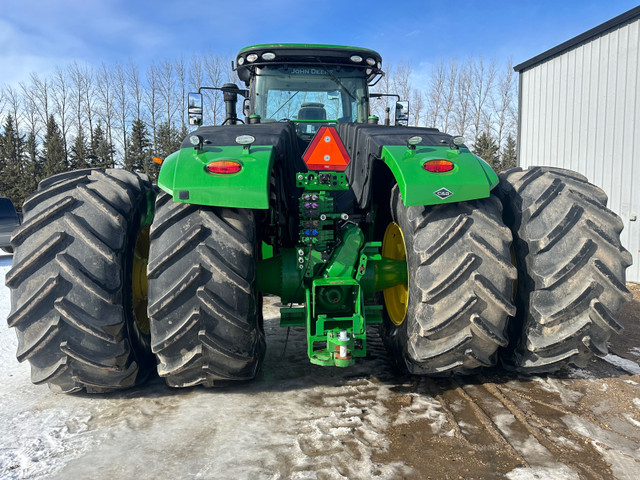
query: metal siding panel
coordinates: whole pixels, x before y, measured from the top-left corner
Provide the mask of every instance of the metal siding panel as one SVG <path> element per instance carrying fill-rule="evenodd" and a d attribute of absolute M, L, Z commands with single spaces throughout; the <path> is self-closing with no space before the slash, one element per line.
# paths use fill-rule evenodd
<path fill-rule="evenodd" d="M 635 160 L 640 154 L 640 31 L 639 19 L 521 73 L 522 81 L 520 164 L 524 168 L 535 165 L 552 165 L 577 171 L 587 176 L 591 182 L 601 187 L 609 196 L 609 207 L 621 216 L 625 227 L 621 237 L 624 246 L 633 254 L 634 265 L 627 270 L 627 280 L 640 283 L 640 164 Z M 636 215 L 637 221 L 629 220 L 632 215 Z"/>
<path fill-rule="evenodd" d="M 556 154 L 558 139 L 558 100 L 560 97 L 560 83 L 558 77 L 560 71 L 558 67 L 557 59 L 553 62 L 549 62 L 551 70 L 551 75 L 549 75 L 549 81 L 548 85 L 549 89 L 546 100 L 546 120 L 545 124 L 547 128 L 546 131 L 546 154 L 545 159 L 552 161 L 557 158 Z"/>
<path fill-rule="evenodd" d="M 526 142 L 530 137 L 529 125 L 531 121 L 532 116 L 530 107 L 531 97 L 529 85 L 529 78 L 532 72 L 525 72 L 520 76 L 519 83 L 519 89 L 520 87 L 519 98 L 520 101 L 519 106 L 519 118 L 520 122 L 518 126 L 519 135 L 517 139 L 518 145 L 518 165 L 522 167 L 524 159 L 527 157 L 526 148 Z"/>
<path fill-rule="evenodd" d="M 601 149 L 600 158 L 596 158 L 596 170 L 598 178 L 602 179 L 599 186 L 607 192 L 613 192 L 612 170 L 611 166 L 615 159 L 612 154 L 612 141 L 614 137 L 613 129 L 615 108 L 615 95 L 611 95 L 615 87 L 615 71 L 617 44 L 617 35 L 615 31 L 610 34 L 601 37 L 602 45 L 600 62 L 601 86 L 601 93 L 602 111 L 601 118 L 603 123 L 601 132 L 598 136 L 601 141 Z"/>
<path fill-rule="evenodd" d="M 592 99 L 593 79 L 591 69 L 593 50 L 593 44 L 586 44 L 583 50 L 584 54 L 582 68 L 582 75 L 585 80 L 585 86 L 581 102 L 581 115 L 580 120 L 581 124 L 578 133 L 581 139 L 581 145 L 577 171 L 587 173 L 587 157 L 593 150 L 592 140 L 594 128 L 590 125 L 595 123 L 595 119 L 590 113 L 590 108 L 592 104 Z"/>
<path fill-rule="evenodd" d="M 577 170 L 579 166 L 580 157 L 579 157 L 582 140 L 580 133 L 579 135 L 581 124 L 581 104 L 583 76 L 577 73 L 578 69 L 582 67 L 583 53 L 583 49 L 576 49 L 568 52 L 567 56 L 570 61 L 570 79 L 568 82 L 571 86 L 569 94 L 569 103 L 567 108 L 569 113 L 566 133 L 567 139 L 566 141 L 569 148 L 568 158 L 570 158 L 571 170 Z"/>
<path fill-rule="evenodd" d="M 640 26 L 640 20 L 627 26 L 629 33 L 628 51 L 627 55 L 628 67 L 626 79 L 628 96 L 625 100 L 625 128 L 622 138 L 625 148 L 624 154 L 625 164 L 625 169 L 628 173 L 628 180 L 625 198 L 629 210 L 623 221 L 625 226 L 623 243 L 633 256 L 634 264 L 627 271 L 627 279 L 636 282 L 640 283 L 640 166 L 637 159 L 640 154 Z M 632 215 L 637 216 L 635 221 L 629 220 Z"/>

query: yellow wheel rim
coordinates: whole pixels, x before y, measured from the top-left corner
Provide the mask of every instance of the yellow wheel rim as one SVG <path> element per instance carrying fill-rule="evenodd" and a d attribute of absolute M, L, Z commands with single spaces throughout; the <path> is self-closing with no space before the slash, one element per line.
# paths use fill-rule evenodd
<path fill-rule="evenodd" d="M 404 321 L 406 316 L 408 304 L 408 284 L 402 284 L 383 290 L 386 310 L 393 324 L 400 326 Z M 387 226 L 384 236 L 382 246 L 382 256 L 396 260 L 406 261 L 407 257 L 404 238 L 401 229 L 397 223 L 393 222 Z"/>
<path fill-rule="evenodd" d="M 137 326 L 141 333 L 146 334 L 150 334 L 150 328 L 149 319 L 147 315 L 147 297 L 148 293 L 147 274 L 147 269 L 149 246 L 149 227 L 145 227 L 139 233 L 136 242 L 133 259 L 132 270 L 132 303 L 135 321 Z"/>

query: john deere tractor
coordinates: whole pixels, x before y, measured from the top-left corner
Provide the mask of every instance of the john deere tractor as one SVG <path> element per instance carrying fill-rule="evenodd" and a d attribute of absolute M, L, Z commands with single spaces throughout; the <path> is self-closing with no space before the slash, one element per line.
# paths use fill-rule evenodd
<path fill-rule="evenodd" d="M 8 325 L 16 328 L 19 341 L 17 358 L 31 362 L 33 383 L 46 383 L 56 391 L 102 392 L 129 387 L 143 380 L 154 367 L 170 386 L 216 385 L 255 378 L 266 352 L 261 305 L 266 294 L 281 298 L 281 326 L 305 328 L 309 362 L 330 367 L 348 367 L 367 354 L 367 338 L 378 329 L 394 363 L 416 375 L 466 374 L 501 361 L 507 368 L 525 372 L 549 372 L 570 364 L 583 365 L 592 354 L 606 355 L 609 336 L 623 328 L 616 318 L 628 296 L 624 273 L 632 258 L 620 243 L 621 220 L 606 207 L 607 195 L 576 172 L 544 167 L 510 169 L 499 176 L 465 146 L 464 139 L 430 128 L 407 127 L 407 102 L 398 102 L 395 114 L 381 119 L 371 115 L 372 87 L 383 74 L 380 55 L 369 49 L 329 45 L 273 44 L 247 47 L 236 56 L 235 68 L 244 88 L 232 84 L 210 87 L 223 91 L 227 117 L 221 126 L 201 126 L 206 113 L 202 90 L 189 96 L 189 120 L 196 127 L 176 152 L 163 159 L 156 187 L 145 175 L 117 169 L 72 171 L 47 178 L 24 204 L 24 223 L 13 235 L 14 262 L 5 280 L 13 293 Z M 236 114 L 238 98 L 242 98 L 242 119 Z"/>

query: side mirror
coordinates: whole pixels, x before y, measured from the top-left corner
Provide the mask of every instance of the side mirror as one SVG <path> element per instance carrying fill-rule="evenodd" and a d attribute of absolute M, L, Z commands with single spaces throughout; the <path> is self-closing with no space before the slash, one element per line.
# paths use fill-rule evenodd
<path fill-rule="evenodd" d="M 398 126 L 408 126 L 409 120 L 409 101 L 398 101 L 396 103 L 395 124 Z"/>
<path fill-rule="evenodd" d="M 202 94 L 198 93 L 188 93 L 188 119 L 189 125 L 194 125 L 198 126 L 202 125 L 203 119 L 203 98 Z"/>

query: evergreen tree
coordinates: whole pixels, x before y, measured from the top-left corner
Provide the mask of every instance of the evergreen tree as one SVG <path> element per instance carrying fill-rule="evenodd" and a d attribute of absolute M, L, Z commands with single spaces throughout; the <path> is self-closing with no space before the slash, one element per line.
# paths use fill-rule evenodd
<path fill-rule="evenodd" d="M 180 131 L 172 124 L 166 122 L 159 125 L 157 136 L 159 152 L 153 152 L 158 156 L 164 158 L 179 149 L 183 138 Z"/>
<path fill-rule="evenodd" d="M 85 136 L 82 127 L 80 126 L 69 156 L 70 164 L 70 169 L 78 169 L 87 168 L 89 165 L 90 150 L 87 144 Z"/>
<path fill-rule="evenodd" d="M 3 160 L 3 166 L 1 174 L 2 178 L 2 195 L 11 198 L 15 205 L 19 207 L 27 196 L 32 193 L 31 188 L 32 183 L 26 171 L 24 163 L 25 143 L 24 136 L 19 134 L 14 125 L 12 116 L 8 115 L 5 122 L 3 134 L 0 137 L 0 156 Z"/>
<path fill-rule="evenodd" d="M 4 134 L 0 136 L 0 196 L 10 197 L 9 187 L 10 183 L 11 183 L 9 175 L 9 160 L 6 155 L 5 140 L 5 135 L 7 131 L 7 127 L 5 124 Z M 10 114 L 7 118 L 7 123 L 12 124 L 12 118 Z"/>
<path fill-rule="evenodd" d="M 496 172 L 500 170 L 500 164 L 498 156 L 498 145 L 488 132 L 483 132 L 478 138 L 474 146 L 473 153 L 487 162 Z"/>
<path fill-rule="evenodd" d="M 105 135 L 100 123 L 99 121 L 93 131 L 93 135 L 91 141 L 91 151 L 88 157 L 88 163 L 91 168 L 112 168 L 114 165 L 112 161 L 115 150 L 113 146 Z"/>
<path fill-rule="evenodd" d="M 148 163 L 151 156 L 150 147 L 151 147 L 151 143 L 145 124 L 141 119 L 138 119 L 133 122 L 131 133 L 128 140 L 127 153 L 124 166 L 127 170 L 140 172 L 144 172 L 146 164 Z"/>
<path fill-rule="evenodd" d="M 39 181 L 44 178 L 44 173 L 43 164 L 38 152 L 38 145 L 37 138 L 34 132 L 32 130 L 27 137 L 25 145 L 25 177 L 28 178 L 28 186 L 29 184 L 28 192 L 32 193 L 36 191 Z"/>
<path fill-rule="evenodd" d="M 515 140 L 510 134 L 507 139 L 505 148 L 503 154 L 502 153 L 501 169 L 505 169 L 517 166 L 517 145 Z"/>
<path fill-rule="evenodd" d="M 50 115 L 47 122 L 41 157 L 44 176 L 41 177 L 47 177 L 62 172 L 66 171 L 68 167 L 64 152 L 64 145 L 61 133 L 53 115 Z"/>
<path fill-rule="evenodd" d="M 158 126 L 157 133 L 157 151 L 147 157 L 143 171 L 153 179 L 157 179 L 159 170 L 159 166 L 152 161 L 153 155 L 163 158 L 165 158 L 172 153 L 179 150 L 182 139 L 180 131 L 172 124 L 168 122 L 164 122 Z"/>

